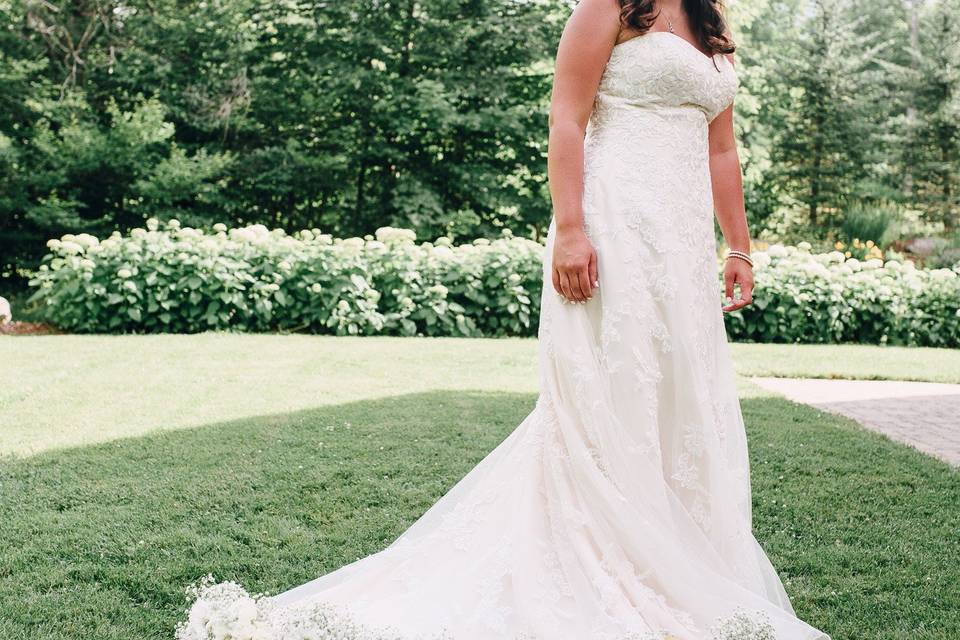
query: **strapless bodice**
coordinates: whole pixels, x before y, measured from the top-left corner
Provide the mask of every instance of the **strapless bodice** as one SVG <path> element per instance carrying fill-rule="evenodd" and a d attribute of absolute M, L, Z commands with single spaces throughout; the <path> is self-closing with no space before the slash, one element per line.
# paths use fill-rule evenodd
<path fill-rule="evenodd" d="M 707 56 L 682 37 L 668 32 L 649 32 L 614 46 L 599 85 L 591 121 L 596 127 L 609 118 L 639 110 L 654 111 L 662 114 L 677 111 L 699 111 L 708 123 L 730 105 L 737 90 L 738 80 L 732 63 L 723 55 Z"/>

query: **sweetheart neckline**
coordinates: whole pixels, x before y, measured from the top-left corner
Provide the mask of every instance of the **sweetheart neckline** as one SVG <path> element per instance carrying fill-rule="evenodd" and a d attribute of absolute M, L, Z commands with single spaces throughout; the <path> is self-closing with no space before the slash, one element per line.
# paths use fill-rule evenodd
<path fill-rule="evenodd" d="M 615 49 L 634 40 L 639 40 L 647 36 L 654 34 L 663 34 L 679 40 L 706 61 L 713 61 L 716 55 L 716 54 L 709 56 L 702 52 L 694 45 L 685 38 L 674 33 L 667 31 L 657 30 L 659 31 L 649 31 L 643 34 L 636 36 L 615 44 L 613 48 Z M 726 56 L 722 56 L 726 59 Z"/>

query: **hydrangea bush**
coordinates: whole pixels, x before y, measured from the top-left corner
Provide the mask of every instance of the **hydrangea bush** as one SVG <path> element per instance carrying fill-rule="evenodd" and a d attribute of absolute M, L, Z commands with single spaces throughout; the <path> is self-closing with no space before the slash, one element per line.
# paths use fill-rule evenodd
<path fill-rule="evenodd" d="M 942 269 L 917 269 L 911 261 L 849 258 L 839 251 L 818 254 L 812 253 L 810 243 L 802 242 L 795 246 L 774 245 L 754 253 L 756 290 L 753 305 L 727 315 L 727 328 L 732 339 L 763 342 L 865 343 L 955 347 L 960 346 L 960 270 Z"/>
<path fill-rule="evenodd" d="M 211 232 L 181 227 L 174 219 L 163 226 L 151 219 L 145 228 L 101 240 L 83 233 L 48 242 L 49 252 L 31 283 L 47 320 L 64 330 L 79 332 L 194 332 L 208 330 L 267 331 L 304 331 L 342 335 L 535 336 L 541 291 L 543 244 L 505 234 L 502 238 L 457 245 L 447 238 L 419 244 L 410 230 L 385 227 L 364 238 L 336 239 L 315 229 L 289 234 L 257 225 L 232 230 L 217 224 Z M 916 268 L 910 261 L 849 258 L 839 251 L 815 254 L 807 242 L 794 246 L 775 245 L 754 253 L 757 286 L 754 305 L 725 316 L 731 339 L 768 342 L 853 342 L 960 347 L 960 270 Z"/>
<path fill-rule="evenodd" d="M 351 335 L 386 334 L 394 335 L 479 336 L 531 335 L 536 333 L 541 282 L 542 244 L 505 234 L 502 238 L 455 246 L 448 238 L 417 244 L 411 231 L 386 227 L 365 238 L 336 239 L 315 229 L 289 234 L 257 225 L 232 230 L 217 224 L 211 233 L 184 227 L 172 219 L 162 230 L 154 219 L 143 229 L 133 229 L 127 237 L 117 233 L 101 241 L 91 235 L 68 235 L 48 243 L 49 252 L 30 284 L 38 289 L 30 299 L 39 303 L 47 320 L 62 329 L 77 332 L 195 332 L 207 330 L 268 331 L 282 330 Z"/>

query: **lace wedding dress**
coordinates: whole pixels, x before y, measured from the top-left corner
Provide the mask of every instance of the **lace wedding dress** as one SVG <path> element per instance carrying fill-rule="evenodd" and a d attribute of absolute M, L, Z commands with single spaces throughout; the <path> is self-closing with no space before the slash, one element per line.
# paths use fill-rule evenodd
<path fill-rule="evenodd" d="M 777 574 L 753 536 L 747 449 L 720 307 L 708 148 L 708 122 L 732 102 L 738 84 L 734 68 L 724 56 L 708 57 L 683 38 L 667 32 L 650 32 L 615 46 L 602 78 L 585 139 L 584 225 L 597 251 L 600 286 L 587 304 L 563 304 L 551 286 L 552 223 L 547 239 L 540 331 L 540 394 L 535 407 L 517 429 L 387 549 L 276 596 L 253 598 L 235 583 L 204 584 L 178 634 L 179 640 L 377 638 L 480 640 L 830 640 L 826 635 L 796 618 Z"/>

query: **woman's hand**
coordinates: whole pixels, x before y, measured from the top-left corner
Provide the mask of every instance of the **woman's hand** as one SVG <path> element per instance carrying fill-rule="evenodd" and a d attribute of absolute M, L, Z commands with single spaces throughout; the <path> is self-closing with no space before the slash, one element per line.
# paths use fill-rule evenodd
<path fill-rule="evenodd" d="M 752 268 L 747 261 L 736 258 L 727 258 L 724 270 L 725 293 L 727 305 L 722 307 L 723 312 L 731 312 L 742 308 L 752 303 L 752 295 L 754 286 Z M 739 295 L 734 298 L 735 287 L 739 289 Z"/>
<path fill-rule="evenodd" d="M 575 228 L 567 230 L 558 230 L 555 235 L 552 262 L 552 279 L 555 290 L 568 301 L 584 303 L 592 297 L 592 289 L 599 286 L 598 277 L 596 252 L 582 228 Z"/>

